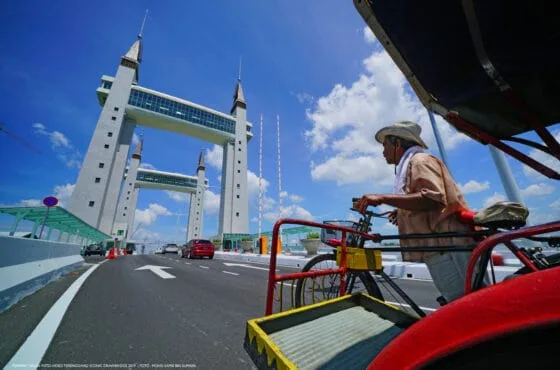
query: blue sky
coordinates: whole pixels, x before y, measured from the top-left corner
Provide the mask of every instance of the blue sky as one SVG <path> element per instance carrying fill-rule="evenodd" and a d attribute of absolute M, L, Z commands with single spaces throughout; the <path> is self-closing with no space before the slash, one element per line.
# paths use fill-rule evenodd
<path fill-rule="evenodd" d="M 144 33 L 144 53 L 140 71 L 140 85 L 186 99 L 225 112 L 231 108 L 240 55 L 243 59 L 242 80 L 254 137 L 249 144 L 250 232 L 257 232 L 257 196 L 259 117 L 263 114 L 263 176 L 266 184 L 263 230 L 270 230 L 278 214 L 278 196 L 276 114 L 281 120 L 283 216 L 320 220 L 350 217 L 350 199 L 361 194 L 390 191 L 394 170 L 383 161 L 380 147 L 372 139 L 374 131 L 394 120 L 411 119 L 423 125 L 423 135 L 434 153 L 439 156 L 426 113 L 395 66 L 371 34 L 364 30 L 364 23 L 350 2 L 323 2 L 319 8 L 314 3 L 291 0 L 279 2 L 260 1 L 167 2 L 131 1 L 79 3 L 67 1 L 45 2 L 7 2 L 0 14 L 0 43 L 3 57 L 0 66 L 1 121 L 11 133 L 25 140 L 30 147 L 6 135 L 0 135 L 0 157 L 4 166 L 0 189 L 0 203 L 7 205 L 35 204 L 46 195 L 55 194 L 67 203 L 100 112 L 95 93 L 103 74 L 114 75 L 120 58 L 135 40 L 146 8 L 150 10 Z M 143 163 L 159 170 L 195 174 L 199 150 L 207 150 L 209 188 L 203 234 L 210 236 L 216 233 L 219 196 L 219 149 L 208 143 L 184 136 L 138 127 L 136 133 L 144 132 Z M 487 148 L 459 134 L 442 120 L 438 119 L 453 175 L 464 190 L 470 206 L 475 210 L 504 197 L 504 192 Z M 184 240 L 187 206 L 184 196 L 157 190 L 141 190 L 138 204 L 136 239 Z M 560 218 L 560 199 L 554 182 L 529 171 L 517 162 L 508 159 L 525 201 L 530 209 L 532 224 Z M 373 225 L 383 232 L 395 232 L 394 228 L 379 220 Z M 0 227 L 6 229 L 10 220 L 2 216 Z M 532 154 L 540 161 L 550 161 L 545 155 Z M 551 127 L 556 136 L 560 136 L 560 125 Z"/>

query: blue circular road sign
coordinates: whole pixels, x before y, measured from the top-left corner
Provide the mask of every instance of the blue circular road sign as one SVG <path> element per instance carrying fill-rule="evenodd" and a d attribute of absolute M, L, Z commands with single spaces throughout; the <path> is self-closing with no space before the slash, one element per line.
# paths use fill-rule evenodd
<path fill-rule="evenodd" d="M 43 204 L 47 207 L 52 207 L 57 205 L 58 204 L 58 200 L 56 197 L 52 196 L 48 196 L 43 199 Z"/>

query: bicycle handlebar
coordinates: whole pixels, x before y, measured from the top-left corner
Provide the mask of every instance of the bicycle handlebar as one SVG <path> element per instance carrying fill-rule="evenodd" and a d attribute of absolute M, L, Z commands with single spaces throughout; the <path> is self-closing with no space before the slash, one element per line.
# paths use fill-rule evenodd
<path fill-rule="evenodd" d="M 352 207 L 349 210 L 357 212 L 365 216 L 374 217 L 385 218 L 393 211 L 389 211 L 381 213 L 377 213 L 370 211 L 366 211 L 362 213 L 360 212 L 356 209 Z M 360 200 L 362 198 L 352 198 L 352 203 L 354 203 Z"/>

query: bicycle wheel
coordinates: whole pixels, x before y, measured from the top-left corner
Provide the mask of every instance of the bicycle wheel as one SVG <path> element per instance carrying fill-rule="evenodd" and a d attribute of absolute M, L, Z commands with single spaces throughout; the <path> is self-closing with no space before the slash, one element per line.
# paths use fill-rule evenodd
<path fill-rule="evenodd" d="M 297 280 L 295 292 L 295 308 L 303 306 L 301 305 L 311 304 L 338 297 L 340 292 L 340 274 L 332 274 L 309 278 L 303 278 Z M 366 271 L 362 272 L 352 271 L 347 273 L 346 280 L 346 293 L 350 294 L 359 292 L 363 292 L 378 299 L 383 300 L 383 296 L 375 281 L 369 272 Z M 315 256 L 303 267 L 302 272 L 307 272 L 313 270 L 323 270 L 336 267 L 336 258 L 334 254 L 329 253 Z"/>

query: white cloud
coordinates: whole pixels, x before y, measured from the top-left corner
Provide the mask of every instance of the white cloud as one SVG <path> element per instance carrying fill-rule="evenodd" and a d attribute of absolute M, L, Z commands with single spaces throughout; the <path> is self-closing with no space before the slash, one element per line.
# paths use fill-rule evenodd
<path fill-rule="evenodd" d="M 303 92 L 305 93 L 297 93 L 296 96 L 297 100 L 302 104 L 313 104 L 315 100 L 315 98 L 313 95 Z"/>
<path fill-rule="evenodd" d="M 58 185 L 54 187 L 54 196 L 58 199 L 60 204 L 62 207 L 66 207 L 70 199 L 72 194 L 75 187 L 75 184 L 66 184 L 62 185 Z"/>
<path fill-rule="evenodd" d="M 135 210 L 135 225 L 139 225 L 148 226 L 155 222 L 159 216 L 166 216 L 172 214 L 165 207 L 159 204 L 155 203 L 151 203 L 146 209 L 142 210 Z"/>
<path fill-rule="evenodd" d="M 220 194 L 216 194 L 209 190 L 206 190 L 205 194 L 204 203 L 204 210 L 207 215 L 212 215 L 218 213 L 220 206 Z"/>
<path fill-rule="evenodd" d="M 133 146 L 135 147 L 139 142 L 139 136 L 135 133 L 133 133 L 132 143 L 132 147 Z"/>
<path fill-rule="evenodd" d="M 302 219 L 311 221 L 315 220 L 315 216 L 312 215 L 309 211 L 302 207 L 294 204 L 286 207 L 282 207 L 281 212 L 281 217 L 277 217 L 279 216 L 278 212 L 268 212 L 263 214 L 263 218 L 271 223 L 275 223 L 279 218 L 291 218 Z"/>
<path fill-rule="evenodd" d="M 288 192 L 286 191 L 281 191 L 279 196 L 282 198 L 284 198 L 288 197 Z"/>
<path fill-rule="evenodd" d="M 258 197 L 259 189 L 259 179 L 258 175 L 253 172 L 249 170 L 247 172 L 247 180 L 249 197 Z M 267 192 L 270 182 L 263 177 L 262 182 L 262 186 L 263 194 Z"/>
<path fill-rule="evenodd" d="M 136 229 L 136 231 L 133 231 L 133 235 L 131 236 L 134 240 L 141 241 L 158 241 L 163 239 L 161 235 L 159 233 L 151 231 L 147 229 L 141 227 Z"/>
<path fill-rule="evenodd" d="M 542 183 L 538 184 L 533 184 L 524 189 L 520 191 L 522 196 L 525 197 L 542 196 L 550 194 L 554 192 L 555 188 L 555 187 L 546 183 Z"/>
<path fill-rule="evenodd" d="M 20 202 L 19 206 L 30 207 L 37 207 L 42 205 L 42 201 L 39 199 L 25 199 Z"/>
<path fill-rule="evenodd" d="M 182 202 L 187 203 L 190 201 L 190 194 L 186 193 L 170 191 L 166 190 L 165 192 L 169 197 L 170 198 L 178 202 Z"/>
<path fill-rule="evenodd" d="M 61 161 L 65 163 L 68 168 L 75 168 L 80 169 L 81 167 L 81 161 L 80 161 L 78 152 L 75 152 L 68 155 L 69 154 L 58 154 L 57 156 Z"/>
<path fill-rule="evenodd" d="M 283 207 L 282 211 L 282 215 L 283 217 L 287 217 L 312 221 L 316 218 L 309 212 L 309 211 L 298 205 L 292 205 L 287 207 Z"/>
<path fill-rule="evenodd" d="M 529 156 L 538 162 L 550 168 L 559 173 L 560 173 L 560 161 L 556 158 L 541 151 L 536 149 L 529 152 Z M 528 166 L 523 165 L 523 172 L 527 177 L 543 179 L 547 178 Z M 552 132 L 556 140 L 556 141 L 560 142 L 560 131 L 556 132 Z"/>
<path fill-rule="evenodd" d="M 32 124 L 35 134 L 49 137 L 52 150 L 56 153 L 58 158 L 65 163 L 68 168 L 81 168 L 80 152 L 74 149 L 70 141 L 63 133 L 56 131 L 49 132 L 43 124 L 39 123 Z"/>
<path fill-rule="evenodd" d="M 506 198 L 503 194 L 496 192 L 493 195 L 485 199 L 483 205 L 484 208 L 488 207 L 497 202 L 504 201 L 506 200 Z"/>
<path fill-rule="evenodd" d="M 59 202 L 58 206 L 65 208 L 67 207 L 69 201 L 73 191 L 75 187 L 75 184 L 65 184 L 63 185 L 57 185 L 53 188 L 52 195 L 57 198 Z M 32 198 L 28 199 L 24 199 L 19 202 L 14 206 L 34 207 L 43 206 L 42 199 L 35 199 Z"/>
<path fill-rule="evenodd" d="M 149 163 L 146 163 L 142 162 L 139 167 L 144 169 L 155 170 L 156 168 L 156 167 Z"/>
<path fill-rule="evenodd" d="M 367 42 L 365 43 L 374 44 L 378 41 L 376 37 L 368 26 L 366 26 L 363 28 L 363 32 L 364 40 Z"/>
<path fill-rule="evenodd" d="M 423 130 L 422 136 L 429 146 L 435 148 L 435 140 L 426 110 L 411 91 L 406 80 L 385 51 L 377 51 L 363 61 L 365 70 L 351 86 L 335 85 L 328 95 L 319 98 L 313 108 L 308 110 L 306 114 L 312 126 L 304 133 L 309 149 L 313 152 L 325 150 L 325 155 L 312 166 L 312 179 L 324 181 L 328 180 L 335 181 L 339 185 L 360 183 L 381 180 L 385 185 L 392 182 L 391 167 L 387 165 L 381 154 L 382 146 L 374 141 L 374 133 L 382 127 L 399 120 L 411 120 L 419 123 Z M 436 120 L 447 149 L 455 148 L 460 142 L 467 140 L 466 136 L 458 133 L 437 115 Z"/>
<path fill-rule="evenodd" d="M 249 201 L 253 206 L 258 208 L 259 184 L 259 177 L 253 171 L 247 170 L 248 192 Z M 264 178 L 262 180 L 263 202 L 263 209 L 264 211 L 272 209 L 276 203 L 276 200 L 266 195 L 270 182 Z"/>
<path fill-rule="evenodd" d="M 474 193 L 481 192 L 485 190 L 489 189 L 490 185 L 488 181 L 481 183 L 474 180 L 469 180 L 465 185 L 459 184 L 459 187 L 461 191 L 464 195 Z"/>
<path fill-rule="evenodd" d="M 59 147 L 68 148 L 72 148 L 70 141 L 64 134 L 58 131 L 49 132 L 43 124 L 39 123 L 36 123 L 31 126 L 35 129 L 35 134 L 47 136 L 49 137 L 53 149 Z"/>
<path fill-rule="evenodd" d="M 294 203 L 299 203 L 303 201 L 304 199 L 304 198 L 298 195 L 292 194 L 289 197 L 290 200 Z"/>
<path fill-rule="evenodd" d="M 223 150 L 222 146 L 215 144 L 211 150 L 207 150 L 207 153 L 205 159 L 207 163 L 211 166 L 221 170 L 222 169 L 223 157 Z"/>
<path fill-rule="evenodd" d="M 394 176 L 393 167 L 389 166 L 380 156 L 362 156 L 354 157 L 341 154 L 339 154 L 318 165 L 313 162 L 311 164 L 311 175 L 314 180 L 327 181 L 335 181 L 337 185 L 357 184 L 367 182 L 381 186 L 386 186 L 391 185 L 394 181 Z"/>
<path fill-rule="evenodd" d="M 53 131 L 51 134 L 50 138 L 51 142 L 54 147 L 58 147 L 71 148 L 70 142 L 68 138 L 62 133 L 58 131 Z"/>
<path fill-rule="evenodd" d="M 560 199 L 559 199 L 555 201 L 550 204 L 550 207 L 554 209 L 560 209 Z"/>

